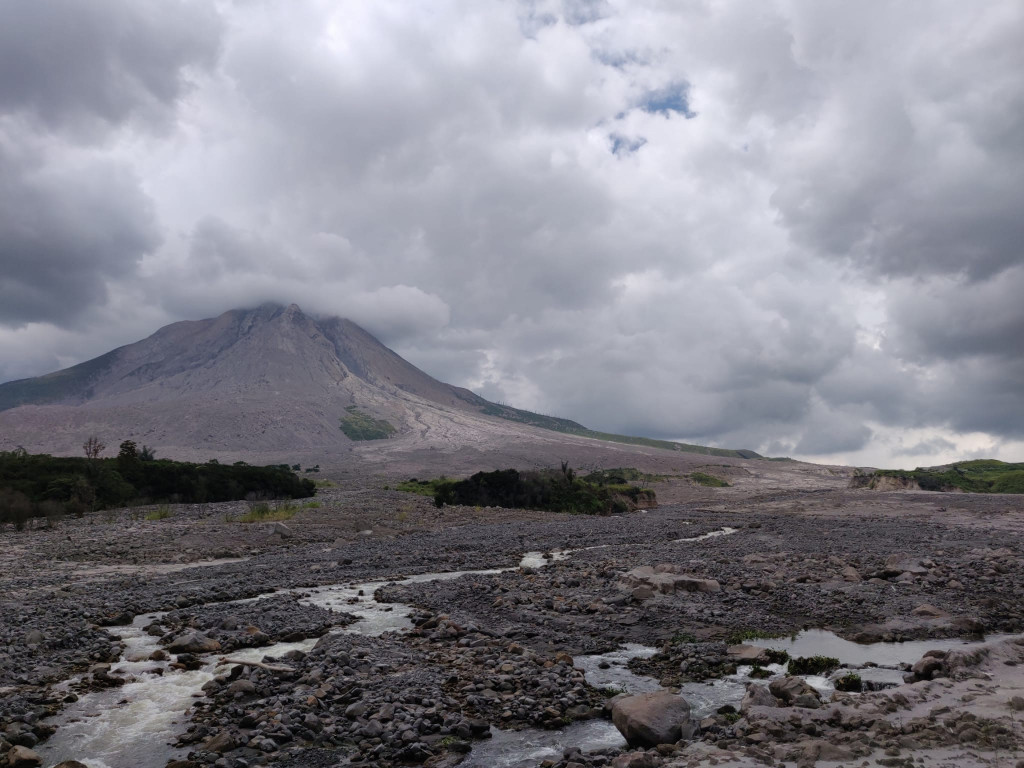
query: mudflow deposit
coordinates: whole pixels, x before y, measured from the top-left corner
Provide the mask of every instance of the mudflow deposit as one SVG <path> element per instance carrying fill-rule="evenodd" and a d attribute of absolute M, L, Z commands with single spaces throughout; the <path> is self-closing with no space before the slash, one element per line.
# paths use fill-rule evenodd
<path fill-rule="evenodd" d="M 348 327 L 313 322 L 294 309 L 263 309 L 169 329 L 50 384 L 33 380 L 2 386 L 4 438 L 30 450 L 70 451 L 84 427 L 115 446 L 118 438 L 154 444 L 161 456 L 188 458 L 209 453 L 268 462 L 318 456 L 320 489 L 283 523 L 244 523 L 245 501 L 107 510 L 0 530 L 0 765 L 111 768 L 391 765 L 569 768 L 671 766 L 1024 766 L 1024 551 L 1024 496 L 852 488 L 853 469 L 605 442 L 496 416 L 487 402 L 404 368 Z M 394 490 L 400 481 L 508 467 L 556 466 L 561 459 L 580 469 L 634 467 L 650 474 L 658 505 L 605 517 L 434 504 L 431 498 Z M 353 404 L 396 428 L 393 437 L 354 442 L 331 433 L 329 450 L 286 439 L 296 424 L 325 429 Z M 313 349 L 319 378 L 302 369 L 298 396 L 274 410 L 284 371 Z M 171 417 L 175 397 L 236 430 Z M 254 334 L 277 351 L 263 355 L 262 370 L 242 353 Z M 193 363 L 159 358 L 161 346 L 193 349 Z M 727 487 L 701 487 L 689 476 L 699 471 L 727 482 Z M 217 356 L 234 355 L 244 375 L 218 368 Z M 275 434 L 281 454 L 267 449 L 260 428 Z"/>

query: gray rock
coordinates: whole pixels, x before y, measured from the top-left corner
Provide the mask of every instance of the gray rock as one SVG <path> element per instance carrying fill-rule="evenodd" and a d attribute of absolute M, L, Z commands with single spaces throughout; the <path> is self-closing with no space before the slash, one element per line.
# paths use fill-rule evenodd
<path fill-rule="evenodd" d="M 200 632 L 192 631 L 194 632 L 187 632 L 173 639 L 167 646 L 168 651 L 175 654 L 182 653 L 206 653 L 220 650 L 222 644 Z"/>
<path fill-rule="evenodd" d="M 812 709 L 820 705 L 820 696 L 816 690 L 799 677 L 785 677 L 770 681 L 769 690 L 772 695 L 787 705 L 808 706 L 810 701 L 814 702 Z M 799 699 L 801 703 L 797 703 Z"/>
<path fill-rule="evenodd" d="M 35 751 L 23 746 L 15 746 L 7 752 L 6 759 L 8 768 L 34 768 L 42 764 L 42 758 Z"/>
<path fill-rule="evenodd" d="M 611 703 L 612 722 L 631 746 L 654 747 L 660 744 L 674 743 L 684 736 L 684 729 L 692 735 L 693 729 L 690 714 L 690 705 L 680 696 L 664 691 L 650 693 L 617 696 Z"/>
<path fill-rule="evenodd" d="M 37 630 L 32 630 L 26 633 L 24 641 L 26 645 L 37 645 L 41 644 L 45 641 L 45 637 L 41 631 Z"/>
<path fill-rule="evenodd" d="M 212 737 L 204 744 L 203 749 L 209 752 L 222 753 L 229 751 L 237 745 L 236 737 L 228 731 L 224 730 Z"/>
<path fill-rule="evenodd" d="M 248 680 L 240 679 L 232 682 L 227 688 L 227 693 L 232 695 L 239 694 L 248 695 L 256 692 L 256 688 L 255 684 Z"/>
<path fill-rule="evenodd" d="M 271 526 L 269 531 L 270 535 L 276 535 L 283 539 L 292 538 L 294 534 L 291 528 L 290 528 L 282 522 L 274 522 Z"/>
<path fill-rule="evenodd" d="M 727 653 L 731 659 L 741 663 L 749 664 L 756 663 L 763 664 L 768 662 L 767 650 L 763 648 L 746 644 L 731 645 L 727 649 Z"/>
<path fill-rule="evenodd" d="M 911 674 L 914 681 L 924 681 L 931 680 L 942 673 L 944 666 L 944 659 L 933 656 L 926 656 L 913 665 L 911 669 Z"/>
<path fill-rule="evenodd" d="M 779 702 L 767 687 L 754 683 L 752 683 L 747 686 L 746 692 L 740 704 L 740 712 L 746 713 L 752 706 L 764 706 L 775 707 L 779 706 Z"/>

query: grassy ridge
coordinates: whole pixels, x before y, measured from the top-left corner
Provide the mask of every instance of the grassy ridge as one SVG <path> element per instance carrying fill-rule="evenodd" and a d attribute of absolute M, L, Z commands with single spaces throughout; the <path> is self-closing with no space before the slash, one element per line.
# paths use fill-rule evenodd
<path fill-rule="evenodd" d="M 763 458 L 754 451 L 742 449 L 736 450 L 715 448 L 657 439 L 622 435 L 592 430 L 572 420 L 538 414 L 504 405 L 489 403 L 481 409 L 483 414 L 563 433 L 607 441 L 690 453 L 733 458 Z"/>
<path fill-rule="evenodd" d="M 987 459 L 961 462 L 943 466 L 910 470 L 876 470 L 867 477 L 891 477 L 915 481 L 922 490 L 939 491 L 960 490 L 973 493 L 1002 493 L 1017 494 L 1024 493 L 1024 463 L 1008 463 L 996 460 Z"/>

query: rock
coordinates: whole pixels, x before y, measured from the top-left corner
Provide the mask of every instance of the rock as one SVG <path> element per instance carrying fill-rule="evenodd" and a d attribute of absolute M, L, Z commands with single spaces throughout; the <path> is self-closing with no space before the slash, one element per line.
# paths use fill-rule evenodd
<path fill-rule="evenodd" d="M 175 654 L 182 653 L 206 653 L 220 650 L 221 644 L 217 641 L 210 638 L 201 632 L 194 631 L 192 632 L 187 632 L 175 638 L 168 644 L 167 648 L 170 652 Z"/>
<path fill-rule="evenodd" d="M 945 612 L 929 604 L 922 604 L 912 610 L 912 615 L 917 617 L 926 618 L 939 618 L 947 616 L 949 615 Z"/>
<path fill-rule="evenodd" d="M 632 590 L 632 598 L 639 601 L 647 600 L 653 598 L 655 594 L 653 588 L 649 585 L 641 585 Z"/>
<path fill-rule="evenodd" d="M 851 750 L 824 740 L 813 740 L 803 745 L 802 754 L 803 760 L 813 765 L 816 761 L 826 761 L 837 762 L 854 760 L 856 756 Z"/>
<path fill-rule="evenodd" d="M 67 760 L 69 761 L 64 761 L 54 766 L 54 768 L 89 768 L 84 764 L 75 760 Z"/>
<path fill-rule="evenodd" d="M 731 659 L 741 663 L 748 664 L 758 663 L 763 664 L 768 662 L 768 657 L 766 649 L 748 644 L 731 645 L 727 649 L 727 653 Z"/>
<path fill-rule="evenodd" d="M 678 591 L 693 592 L 717 592 L 721 590 L 721 586 L 717 580 L 700 578 L 682 573 L 681 567 L 670 564 L 661 564 L 655 567 L 645 566 L 632 569 L 621 577 L 622 583 L 629 587 L 638 587 L 647 586 L 656 591 L 666 594 L 672 594 Z"/>
<path fill-rule="evenodd" d="M 770 693 L 786 705 L 797 706 L 808 706 L 808 702 L 813 702 L 812 709 L 820 705 L 820 696 L 816 690 L 799 677 L 785 677 L 770 681 L 769 688 Z M 802 703 L 797 703 L 798 698 Z"/>
<path fill-rule="evenodd" d="M 1024 711 L 1024 699 L 1020 696 L 1013 696 L 1008 703 L 1009 708 L 1014 711 Z"/>
<path fill-rule="evenodd" d="M 655 768 L 656 764 L 650 755 L 645 752 L 639 751 L 620 754 L 613 759 L 611 764 L 612 768 Z"/>
<path fill-rule="evenodd" d="M 862 581 L 862 577 L 857 569 L 851 566 L 847 566 L 842 570 L 841 574 L 845 582 L 858 582 Z"/>
<path fill-rule="evenodd" d="M 232 695 L 239 694 L 248 695 L 256 692 L 256 685 L 249 680 L 240 679 L 232 682 L 227 688 L 227 693 Z"/>
<path fill-rule="evenodd" d="M 767 687 L 754 683 L 750 683 L 747 687 L 746 692 L 740 705 L 740 711 L 745 714 L 752 706 L 764 706 L 775 707 L 779 706 L 779 702 Z"/>
<path fill-rule="evenodd" d="M 225 730 L 207 740 L 203 747 L 205 751 L 218 753 L 219 754 L 229 751 L 235 747 L 237 743 L 233 734 Z"/>
<path fill-rule="evenodd" d="M 680 696 L 664 691 L 634 695 L 621 695 L 611 701 L 612 722 L 630 745 L 641 747 L 655 747 L 659 744 L 670 744 L 682 739 L 685 731 L 692 736 L 694 728 L 690 718 L 690 705 Z"/>
<path fill-rule="evenodd" d="M 294 534 L 291 528 L 290 528 L 282 522 L 276 522 L 269 528 L 269 534 L 278 536 L 283 539 L 292 538 Z"/>
<path fill-rule="evenodd" d="M 42 759 L 35 751 L 23 746 L 14 746 L 7 752 L 6 759 L 8 768 L 33 768 L 42 764 Z"/>
<path fill-rule="evenodd" d="M 884 578 L 890 578 L 897 577 L 904 574 L 917 575 L 924 575 L 928 573 L 928 568 L 922 564 L 921 559 L 914 558 L 901 554 L 894 554 L 887 559 L 882 572 Z"/>
<path fill-rule="evenodd" d="M 933 656 L 926 656 L 914 664 L 910 671 L 914 681 L 922 681 L 931 680 L 942 672 L 944 665 L 943 659 Z"/>
<path fill-rule="evenodd" d="M 25 634 L 24 641 L 26 645 L 37 645 L 41 644 L 45 641 L 45 637 L 41 631 L 37 630 L 31 630 Z"/>

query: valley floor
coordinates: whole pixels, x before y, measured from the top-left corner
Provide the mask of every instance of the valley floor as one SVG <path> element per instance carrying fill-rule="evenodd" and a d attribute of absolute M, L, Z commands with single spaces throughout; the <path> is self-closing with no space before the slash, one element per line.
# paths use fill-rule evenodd
<path fill-rule="evenodd" d="M 783 462 L 727 462 L 707 468 L 732 482 L 729 488 L 703 488 L 677 475 L 653 484 L 661 506 L 618 517 L 580 517 L 499 509 L 435 508 L 429 499 L 391 490 L 402 477 L 345 473 L 283 525 L 237 522 L 249 510 L 245 502 L 171 507 L 163 520 L 146 508 L 102 512 L 27 531 L 0 530 L 0 753 L 48 764 L 72 757 L 93 768 L 146 763 L 50 748 L 77 721 L 103 722 L 102 707 L 130 701 L 138 682 L 200 676 L 160 743 L 150 745 L 148 760 L 202 766 L 468 765 L 490 734 L 564 729 L 607 719 L 608 693 L 590 684 L 574 659 L 642 645 L 660 652 L 632 666 L 669 689 L 736 672 L 725 643 L 822 627 L 859 642 L 1008 635 L 993 645 L 952 652 L 934 665 L 933 679 L 862 694 L 827 694 L 819 707 L 752 706 L 739 715 L 707 713 L 694 740 L 640 753 L 619 745 L 507 763 L 565 768 L 723 765 L 1016 766 L 1024 757 L 1024 646 L 1013 641 L 1024 629 L 1024 497 L 848 490 L 848 471 Z M 356 632 L 371 602 L 386 622 L 388 602 L 414 606 L 410 628 L 377 636 Z M 635 568 L 665 564 L 709 586 L 705 592 L 655 579 L 650 590 L 623 576 Z M 361 596 L 356 588 L 334 607 L 314 599 L 321 587 L 369 583 Z M 402 577 L 470 571 L 457 578 L 402 581 Z M 259 647 L 274 645 L 281 653 L 261 668 Z M 524 563 L 525 552 L 560 554 Z M 147 738 L 124 724 L 123 740 Z M 220 657 L 246 662 L 215 667 Z"/>

